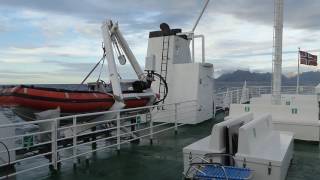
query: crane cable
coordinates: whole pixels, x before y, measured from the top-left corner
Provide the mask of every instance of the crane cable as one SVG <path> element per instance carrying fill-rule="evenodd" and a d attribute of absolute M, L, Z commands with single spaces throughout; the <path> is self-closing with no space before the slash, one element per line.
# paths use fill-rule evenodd
<path fill-rule="evenodd" d="M 100 81 L 102 72 L 104 66 L 105 60 L 105 59 L 104 57 L 101 65 L 100 70 L 100 71 L 98 79 L 98 81 Z"/>
<path fill-rule="evenodd" d="M 94 71 L 98 66 L 101 62 L 102 60 L 103 62 L 106 56 L 106 52 L 104 46 L 104 45 L 102 42 L 103 56 L 102 57 L 98 62 L 93 68 L 87 75 L 83 80 L 81 83 L 81 85 L 84 84 L 84 83 Z"/>

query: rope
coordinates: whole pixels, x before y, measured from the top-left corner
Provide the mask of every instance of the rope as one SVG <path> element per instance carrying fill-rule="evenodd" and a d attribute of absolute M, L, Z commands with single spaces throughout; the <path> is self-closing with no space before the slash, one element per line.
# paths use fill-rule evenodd
<path fill-rule="evenodd" d="M 104 66 L 105 60 L 105 58 L 104 58 L 101 65 L 100 70 L 99 77 L 98 78 L 98 82 L 100 80 L 102 72 Z"/>

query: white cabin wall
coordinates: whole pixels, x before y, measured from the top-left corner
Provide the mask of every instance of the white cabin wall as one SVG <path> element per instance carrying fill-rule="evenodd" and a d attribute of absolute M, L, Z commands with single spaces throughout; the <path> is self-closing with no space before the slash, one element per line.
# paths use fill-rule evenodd
<path fill-rule="evenodd" d="M 189 46 L 189 41 L 178 36 L 172 35 L 170 36 L 149 38 L 148 42 L 147 57 L 155 56 L 155 67 L 156 73 L 161 74 L 162 48 L 163 50 L 163 38 L 169 38 L 169 51 L 168 60 L 167 79 L 167 83 L 169 87 L 169 91 L 168 96 L 165 102 L 170 103 L 174 102 L 176 101 L 171 101 L 173 94 L 169 92 L 173 91 L 172 90 L 172 85 L 173 87 L 175 83 L 174 78 L 175 75 L 174 72 L 173 64 L 181 64 L 190 63 L 191 61 L 190 51 Z M 157 94 L 159 90 L 159 79 L 156 79 L 156 82 L 152 83 L 152 88 Z"/>
<path fill-rule="evenodd" d="M 208 63 L 201 63 L 199 68 L 199 84 L 198 93 L 197 95 L 200 107 L 199 108 L 198 118 L 201 119 L 208 119 L 212 117 L 213 115 L 213 108 L 214 94 L 212 77 L 213 75 L 213 65 Z"/>
<path fill-rule="evenodd" d="M 175 36 L 174 40 L 175 42 L 173 50 L 174 51 L 173 58 L 173 63 L 176 64 L 191 63 L 191 53 L 189 48 L 190 44 L 190 41 L 187 40 L 179 37 Z"/>
<path fill-rule="evenodd" d="M 165 104 L 178 103 L 180 102 L 191 101 L 187 107 L 180 107 L 179 110 L 188 113 L 178 113 L 180 117 L 178 117 L 180 123 L 195 124 L 203 121 L 212 118 L 213 114 L 213 82 L 212 78 L 213 74 L 213 68 L 212 64 L 206 63 L 193 63 L 191 60 L 190 41 L 174 34 L 169 37 L 169 47 L 167 75 L 168 95 L 165 100 Z M 168 36 L 162 36 L 156 37 L 149 38 L 147 57 L 155 56 L 155 72 L 161 75 L 161 67 L 163 43 L 163 38 L 168 38 Z M 157 80 L 152 85 L 153 92 L 159 93 L 159 80 Z M 173 117 L 165 119 L 161 118 L 161 122 L 173 122 Z M 163 116 L 157 110 L 156 116 Z"/>

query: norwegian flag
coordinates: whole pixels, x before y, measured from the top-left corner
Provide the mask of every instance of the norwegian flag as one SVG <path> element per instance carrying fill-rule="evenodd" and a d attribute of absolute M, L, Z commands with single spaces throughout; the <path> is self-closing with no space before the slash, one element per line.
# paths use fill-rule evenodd
<path fill-rule="evenodd" d="M 300 57 L 300 64 L 303 64 L 313 66 L 317 66 L 317 56 L 304 51 L 299 51 Z"/>

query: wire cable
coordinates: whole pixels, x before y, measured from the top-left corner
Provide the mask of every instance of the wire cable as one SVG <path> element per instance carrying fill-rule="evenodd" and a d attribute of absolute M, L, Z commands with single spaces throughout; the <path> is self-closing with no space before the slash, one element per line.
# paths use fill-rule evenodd
<path fill-rule="evenodd" d="M 161 102 L 163 102 L 166 98 L 168 94 L 168 86 L 166 80 L 159 74 L 154 72 L 153 74 L 159 78 L 161 83 L 161 81 L 164 83 L 165 87 L 165 93 L 162 99 L 158 100 L 159 101 L 154 102 L 154 105 L 156 105 Z"/>
<path fill-rule="evenodd" d="M 84 83 L 94 71 L 98 66 L 101 62 L 102 60 L 103 62 L 106 56 L 106 51 L 103 43 L 102 42 L 103 56 L 102 57 L 98 62 L 93 68 L 87 75 L 83 80 L 80 85 L 84 84 Z"/>
<path fill-rule="evenodd" d="M 104 66 L 105 60 L 105 58 L 104 58 L 101 65 L 99 74 L 98 81 L 100 80 L 102 72 Z"/>
<path fill-rule="evenodd" d="M 81 83 L 81 85 L 84 84 L 84 83 L 94 71 L 98 66 L 101 62 L 102 61 L 105 59 L 105 55 L 104 53 L 102 57 L 94 67 L 83 80 Z"/>

